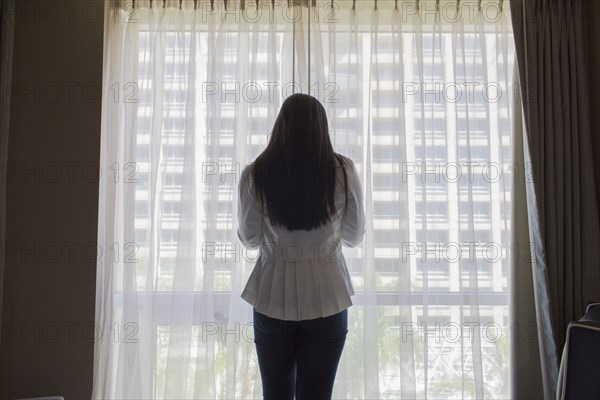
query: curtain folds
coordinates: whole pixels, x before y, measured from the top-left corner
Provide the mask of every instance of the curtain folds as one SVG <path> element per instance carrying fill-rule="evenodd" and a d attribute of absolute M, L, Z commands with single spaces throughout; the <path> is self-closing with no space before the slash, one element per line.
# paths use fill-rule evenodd
<path fill-rule="evenodd" d="M 510 339 L 510 365 L 511 399 L 524 399 L 531 400 L 544 398 L 543 377 L 540 356 L 544 350 L 539 344 L 537 327 L 544 325 L 537 322 L 536 303 L 533 283 L 534 265 L 530 251 L 531 245 L 529 227 L 529 219 L 527 203 L 526 179 L 516 179 L 513 186 L 511 229 L 512 243 L 523 243 L 527 246 L 518 246 L 511 259 L 511 269 L 509 274 L 510 298 L 509 310 L 511 331 Z M 522 102 L 519 90 L 516 90 L 513 126 L 513 144 L 514 164 L 518 168 L 516 175 L 523 177 L 530 176 L 530 168 L 526 167 L 524 143 L 524 126 L 521 106 Z M 517 89 L 521 86 L 517 66 L 515 62 L 514 85 Z M 524 256 L 520 253 L 521 249 L 526 251 Z"/>
<path fill-rule="evenodd" d="M 588 303 L 600 299 L 600 271 L 598 264 L 600 235 L 592 158 L 587 61 L 586 2 L 582 0 L 532 0 L 528 1 L 510 1 L 523 101 L 526 158 L 533 176 L 527 183 L 527 200 L 530 236 L 533 247 L 533 286 L 522 290 L 534 290 L 543 381 L 545 398 L 554 398 L 560 353 L 564 343 L 568 323 L 579 318 Z"/>
<path fill-rule="evenodd" d="M 503 398 L 509 397 L 508 282 L 513 171 L 512 137 L 514 48 L 509 8 L 500 1 L 457 1 L 414 0 L 342 1 L 158 1 L 107 1 L 105 24 L 101 160 L 98 243 L 103 252 L 97 265 L 96 332 L 93 399 L 185 398 L 204 399 L 262 398 L 261 384 L 252 337 L 252 308 L 239 297 L 258 254 L 241 246 L 236 237 L 237 184 L 241 170 L 263 150 L 282 101 L 293 92 L 311 93 L 323 103 L 329 119 L 330 134 L 336 151 L 353 159 L 363 181 L 368 226 L 364 243 L 357 248 L 343 248 L 356 294 L 349 315 L 349 334 L 334 387 L 334 399 Z"/>

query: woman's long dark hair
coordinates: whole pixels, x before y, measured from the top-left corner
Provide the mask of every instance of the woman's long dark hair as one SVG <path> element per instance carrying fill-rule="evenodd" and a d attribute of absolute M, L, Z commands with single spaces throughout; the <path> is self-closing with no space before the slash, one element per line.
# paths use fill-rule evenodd
<path fill-rule="evenodd" d="M 335 161 L 336 157 L 343 169 L 344 189 L 347 193 L 347 180 L 344 157 L 334 152 L 330 139 L 326 114 L 321 103 L 315 98 L 306 94 L 298 93 L 290 96 L 284 101 L 274 124 L 267 148 L 253 161 L 252 176 L 256 196 L 273 225 L 282 225 L 289 230 L 311 230 L 329 222 L 336 211 L 334 201 L 337 165 Z"/>

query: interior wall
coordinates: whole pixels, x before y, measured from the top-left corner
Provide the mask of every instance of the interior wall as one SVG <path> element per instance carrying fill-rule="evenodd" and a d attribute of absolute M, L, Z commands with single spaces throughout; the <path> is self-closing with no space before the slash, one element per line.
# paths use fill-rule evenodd
<path fill-rule="evenodd" d="M 14 58 L 8 156 L 6 240 L 6 261 L 2 339 L 0 350 L 0 397 L 17 398 L 62 395 L 67 399 L 90 399 L 92 387 L 97 219 L 98 188 L 97 169 L 99 157 L 100 133 L 103 26 L 103 0 L 16 0 Z"/>

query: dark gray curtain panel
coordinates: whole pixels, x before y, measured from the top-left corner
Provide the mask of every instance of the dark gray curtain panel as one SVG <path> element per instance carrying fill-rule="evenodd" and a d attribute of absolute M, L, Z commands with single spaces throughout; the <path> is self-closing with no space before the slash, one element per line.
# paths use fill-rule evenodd
<path fill-rule="evenodd" d="M 554 398 L 560 357 L 568 323 L 579 318 L 588 303 L 600 300 L 600 271 L 599 266 L 600 234 L 593 168 L 589 98 L 589 72 L 587 68 L 587 5 L 585 0 L 513 0 L 510 4 L 520 80 L 525 131 L 524 138 L 525 159 L 533 177 L 526 182 L 527 208 L 533 259 L 533 287 L 519 290 L 531 290 L 535 297 L 541 364 L 545 398 Z"/>

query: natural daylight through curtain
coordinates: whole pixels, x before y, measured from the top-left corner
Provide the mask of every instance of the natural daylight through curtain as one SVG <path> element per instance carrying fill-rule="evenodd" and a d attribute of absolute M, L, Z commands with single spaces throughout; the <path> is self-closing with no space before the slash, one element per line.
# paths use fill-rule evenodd
<path fill-rule="evenodd" d="M 237 186 L 241 169 L 264 149 L 282 100 L 294 91 L 311 93 L 326 107 L 334 149 L 354 159 L 366 194 L 367 233 L 359 248 L 343 248 L 356 293 L 349 311 L 349 333 L 334 387 L 334 399 L 496 399 L 509 397 L 508 271 L 511 255 L 528 256 L 510 243 L 511 183 L 520 177 L 513 174 L 511 135 L 514 48 L 508 3 L 500 1 L 409 1 L 251 0 L 241 1 L 107 1 L 105 23 L 99 235 L 96 314 L 97 332 L 93 397 L 97 399 L 239 399 L 262 398 L 261 384 L 252 337 L 252 308 L 239 297 L 258 254 L 241 246 L 236 235 Z"/>

